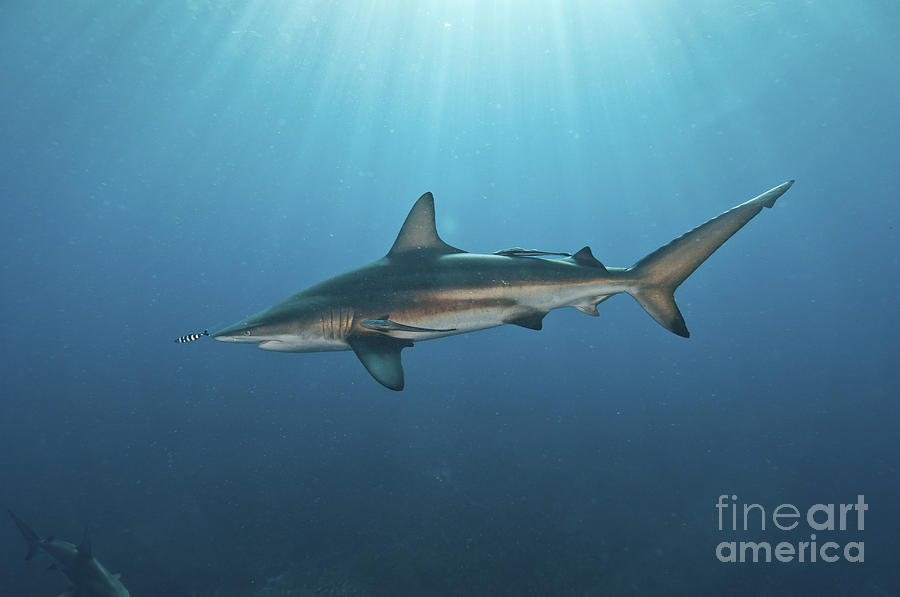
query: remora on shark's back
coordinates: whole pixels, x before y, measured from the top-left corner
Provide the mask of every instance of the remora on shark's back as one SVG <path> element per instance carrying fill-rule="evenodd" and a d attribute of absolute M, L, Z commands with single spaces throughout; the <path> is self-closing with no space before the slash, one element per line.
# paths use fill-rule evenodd
<path fill-rule="evenodd" d="M 559 307 L 574 307 L 589 315 L 598 316 L 597 305 L 615 294 L 628 293 L 662 326 L 683 338 L 690 335 L 674 299 L 674 291 L 702 262 L 765 207 L 769 208 L 793 184 L 791 180 L 729 210 L 662 247 L 627 268 L 606 267 L 585 247 L 570 257 L 551 258 L 547 256 L 568 254 L 513 248 L 490 254 L 472 254 L 448 245 L 437 235 L 432 193 L 423 194 L 413 206 L 390 251 L 380 260 L 321 282 L 261 312 L 212 334 L 219 341 L 257 344 L 260 349 L 288 352 L 352 350 L 376 381 L 393 390 L 403 389 L 404 381 L 400 352 L 415 340 L 428 340 L 510 324 L 540 331 L 545 314 Z"/>

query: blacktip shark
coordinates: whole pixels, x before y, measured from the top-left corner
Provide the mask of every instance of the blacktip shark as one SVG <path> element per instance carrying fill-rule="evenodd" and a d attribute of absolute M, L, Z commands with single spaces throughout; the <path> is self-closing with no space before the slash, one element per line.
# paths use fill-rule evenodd
<path fill-rule="evenodd" d="M 106 569 L 93 555 L 90 539 L 87 531 L 81 545 L 76 545 L 50 537 L 42 539 L 20 518 L 9 510 L 9 514 L 30 546 L 25 560 L 31 560 L 35 555 L 42 554 L 51 560 L 50 570 L 58 570 L 66 577 L 70 584 L 69 589 L 58 597 L 130 597 L 129 592 L 120 581 L 120 575 L 109 573 Z"/>
<path fill-rule="evenodd" d="M 491 254 L 472 254 L 445 243 L 437 234 L 433 195 L 425 192 L 414 204 L 389 252 L 379 260 L 316 284 L 261 312 L 216 332 L 211 337 L 224 342 L 255 344 L 263 350 L 286 352 L 353 351 L 371 375 L 386 388 L 399 391 L 405 386 L 400 352 L 415 341 L 434 339 L 511 324 L 539 331 L 549 310 L 571 306 L 589 315 L 598 317 L 597 305 L 617 294 L 628 293 L 662 326 L 685 339 L 690 335 L 674 298 L 674 290 L 729 238 L 765 208 L 771 208 L 793 183 L 792 179 L 712 219 L 657 250 L 627 268 L 605 267 L 586 246 L 573 255 L 518 248 L 507 249 Z"/>

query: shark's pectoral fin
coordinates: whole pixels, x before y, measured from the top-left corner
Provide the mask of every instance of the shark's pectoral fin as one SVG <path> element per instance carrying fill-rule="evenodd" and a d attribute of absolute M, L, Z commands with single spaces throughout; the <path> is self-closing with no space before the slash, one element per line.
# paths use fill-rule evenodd
<path fill-rule="evenodd" d="M 511 324 L 534 330 L 542 330 L 542 320 L 547 314 L 547 312 L 537 311 L 529 311 L 511 316 L 502 321 L 506 324 Z"/>
<path fill-rule="evenodd" d="M 59 595 L 58 597 L 79 597 L 79 592 L 77 588 L 73 586 L 65 592 Z"/>
<path fill-rule="evenodd" d="M 367 370 L 379 383 L 392 390 L 398 391 L 404 388 L 404 377 L 401 359 L 401 349 L 413 346 L 412 342 L 378 334 L 349 336 L 348 341 L 351 348 Z"/>
<path fill-rule="evenodd" d="M 456 328 L 440 329 L 436 329 L 412 326 L 392 321 L 386 315 L 380 318 L 363 320 L 360 325 L 365 328 L 375 331 L 382 332 L 388 334 L 391 332 L 447 332 L 456 331 Z"/>

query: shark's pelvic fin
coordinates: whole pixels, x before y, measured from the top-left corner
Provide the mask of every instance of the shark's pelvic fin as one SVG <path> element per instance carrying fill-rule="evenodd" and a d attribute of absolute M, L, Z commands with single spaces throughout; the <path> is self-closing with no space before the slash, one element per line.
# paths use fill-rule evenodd
<path fill-rule="evenodd" d="M 446 332 L 455 331 L 457 328 L 439 329 L 426 328 L 407 325 L 392 321 L 386 316 L 374 319 L 363 320 L 360 325 L 365 328 L 372 330 L 386 333 L 395 332 Z"/>
<path fill-rule="evenodd" d="M 393 256 L 419 250 L 428 249 L 448 253 L 462 253 L 463 251 L 449 245 L 439 238 L 436 227 L 433 195 L 429 192 L 424 194 L 419 198 L 410 211 L 388 255 Z"/>
<path fill-rule="evenodd" d="M 407 340 L 403 340 L 380 334 L 362 334 L 348 337 L 348 342 L 351 348 L 370 374 L 380 383 L 389 389 L 397 391 L 402 390 L 404 386 L 404 377 L 401 359 L 401 350 L 406 347 L 410 347 L 414 344 Z"/>
<path fill-rule="evenodd" d="M 504 320 L 505 324 L 517 325 L 528 329 L 537 330 L 542 330 L 542 320 L 547 314 L 547 312 L 535 311 L 530 311 L 528 312 L 522 313 L 509 317 Z"/>
<path fill-rule="evenodd" d="M 689 337 L 689 333 L 682 315 L 674 299 L 674 290 L 715 251 L 735 233 L 753 218 L 765 207 L 772 208 L 776 200 L 790 188 L 795 181 L 791 180 L 729 210 L 676 239 L 640 260 L 628 270 L 634 274 L 634 288 L 628 291 L 655 320 L 667 329 L 682 337 Z"/>

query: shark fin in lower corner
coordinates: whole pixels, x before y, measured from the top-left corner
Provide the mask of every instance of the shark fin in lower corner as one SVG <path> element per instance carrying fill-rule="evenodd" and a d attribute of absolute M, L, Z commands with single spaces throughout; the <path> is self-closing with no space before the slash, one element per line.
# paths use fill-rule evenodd
<path fill-rule="evenodd" d="M 401 349 L 413 346 L 413 342 L 398 339 L 383 335 L 372 334 L 349 336 L 348 342 L 353 351 L 372 377 L 388 389 L 399 391 L 404 388 L 404 376 L 401 359 Z"/>
<path fill-rule="evenodd" d="M 32 560 L 37 553 L 38 547 L 42 540 L 36 532 L 27 525 L 24 520 L 20 518 L 10 510 L 7 510 L 10 516 L 22 534 L 28 544 L 28 551 L 25 557 L 26 560 Z"/>

